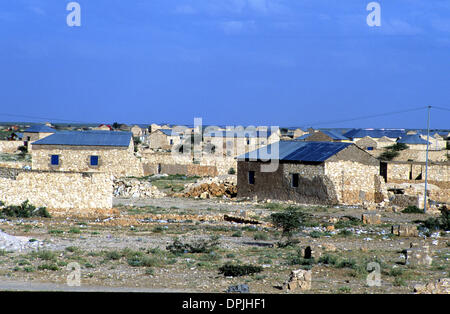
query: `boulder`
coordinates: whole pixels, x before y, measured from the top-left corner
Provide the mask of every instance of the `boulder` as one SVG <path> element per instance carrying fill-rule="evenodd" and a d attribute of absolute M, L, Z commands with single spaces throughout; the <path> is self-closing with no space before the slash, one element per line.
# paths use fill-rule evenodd
<path fill-rule="evenodd" d="M 296 289 L 303 291 L 310 290 L 311 288 L 312 273 L 311 270 L 307 270 L 299 269 L 300 270 L 295 270 L 291 272 L 290 276 L 287 282 L 286 281 L 283 287 L 289 291 L 298 290 Z"/>

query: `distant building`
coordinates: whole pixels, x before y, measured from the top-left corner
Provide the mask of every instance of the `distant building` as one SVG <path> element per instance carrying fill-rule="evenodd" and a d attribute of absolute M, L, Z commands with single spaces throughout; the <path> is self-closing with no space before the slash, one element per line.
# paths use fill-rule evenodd
<path fill-rule="evenodd" d="M 348 138 L 354 142 L 358 141 L 365 137 L 370 137 L 373 139 L 380 139 L 384 137 L 396 141 L 398 138 L 406 135 L 406 131 L 403 129 L 353 129 L 343 134 L 347 138 Z"/>
<path fill-rule="evenodd" d="M 158 129 L 155 131 L 151 132 L 148 138 L 148 144 L 151 149 L 158 149 L 169 150 L 175 145 L 180 145 L 183 135 L 170 129 Z"/>
<path fill-rule="evenodd" d="M 426 150 L 427 148 L 427 141 L 421 138 L 422 137 L 418 134 L 415 134 L 411 135 L 406 135 L 397 140 L 397 144 L 398 143 L 406 144 L 409 148 L 409 149 L 418 150 Z"/>
<path fill-rule="evenodd" d="M 326 142 L 279 141 L 279 155 L 271 157 L 270 152 L 276 151 L 276 143 L 264 148 L 237 157 L 238 162 L 237 179 L 238 197 L 245 197 L 263 199 L 290 200 L 301 203 L 334 204 L 342 204 L 357 205 L 366 202 L 378 203 L 384 200 L 387 194 L 383 187 L 383 180 L 379 173 L 379 161 L 365 151 L 350 143 Z M 269 158 L 273 162 L 279 163 L 275 172 L 263 172 L 261 166 L 267 166 Z"/>
<path fill-rule="evenodd" d="M 112 131 L 113 129 L 111 125 L 107 124 L 101 124 L 98 126 L 91 129 L 96 130 Z"/>
<path fill-rule="evenodd" d="M 335 142 L 350 142 L 350 140 L 344 136 L 338 133 L 333 131 L 322 130 L 318 130 L 313 133 L 309 134 L 309 133 L 305 134 L 301 137 L 295 138 L 296 140 L 311 141 Z"/>
<path fill-rule="evenodd" d="M 102 172 L 118 176 L 141 176 L 143 171 L 138 159 L 134 155 L 134 146 L 131 132 L 107 131 L 61 131 L 32 143 L 32 170 L 64 171 L 71 172 Z"/>
<path fill-rule="evenodd" d="M 30 142 L 36 141 L 51 135 L 57 132 L 56 130 L 45 125 L 39 124 L 41 125 L 33 125 L 23 131 L 23 139 L 27 144 Z"/>

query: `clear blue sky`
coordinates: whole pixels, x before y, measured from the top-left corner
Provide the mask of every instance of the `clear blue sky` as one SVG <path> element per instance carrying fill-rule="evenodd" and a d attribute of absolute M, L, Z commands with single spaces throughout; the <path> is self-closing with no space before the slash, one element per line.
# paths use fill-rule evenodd
<path fill-rule="evenodd" d="M 381 27 L 370 28 L 366 23 L 368 0 L 88 0 L 78 0 L 81 7 L 81 27 L 68 27 L 66 21 L 68 0 L 9 0 L 0 2 L 0 121 L 29 120 L 1 115 L 5 113 L 88 122 L 119 122 L 128 123 L 171 122 L 181 124 L 193 124 L 193 117 L 202 117 L 205 124 L 308 126 L 316 122 L 344 119 L 429 105 L 450 107 L 450 0 L 381 0 Z M 425 111 L 357 121 L 318 125 L 325 127 L 389 127 L 426 128 Z M 450 128 L 450 111 L 432 111 L 432 128 Z"/>

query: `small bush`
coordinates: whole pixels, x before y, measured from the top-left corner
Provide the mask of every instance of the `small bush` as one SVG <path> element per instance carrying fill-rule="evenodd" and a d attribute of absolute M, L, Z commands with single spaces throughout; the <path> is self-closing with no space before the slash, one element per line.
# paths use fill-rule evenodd
<path fill-rule="evenodd" d="M 253 240 L 261 240 L 265 241 L 268 240 L 268 235 L 266 233 L 260 232 L 256 232 L 258 233 L 255 233 L 253 238 L 255 239 Z"/>
<path fill-rule="evenodd" d="M 118 260 L 123 256 L 120 252 L 116 251 L 110 251 L 106 253 L 105 256 L 107 260 Z"/>
<path fill-rule="evenodd" d="M 232 234 L 232 237 L 242 237 L 242 231 L 240 230 L 237 231 Z"/>
<path fill-rule="evenodd" d="M 39 251 L 36 253 L 37 257 L 43 260 L 48 260 L 46 261 L 52 260 L 56 260 L 56 253 L 46 250 L 42 250 L 44 251 Z"/>
<path fill-rule="evenodd" d="M 48 270 L 55 271 L 59 270 L 59 267 L 57 265 L 53 264 L 41 264 L 43 265 L 39 265 L 38 268 L 40 270 Z"/>
<path fill-rule="evenodd" d="M 431 230 L 439 230 L 450 231 L 450 210 L 444 205 L 439 209 L 441 212 L 441 216 L 437 218 L 433 218 L 433 217 L 429 218 L 424 222 L 424 226 Z"/>
<path fill-rule="evenodd" d="M 137 267 L 153 267 L 158 265 L 159 264 L 157 259 L 147 256 L 137 255 L 135 255 L 127 259 L 127 261 L 130 266 Z"/>
<path fill-rule="evenodd" d="M 23 218 L 38 217 L 51 218 L 51 216 L 45 207 L 41 207 L 37 208 L 34 205 L 30 204 L 28 200 L 26 200 L 20 205 L 10 205 L 2 208 L 0 212 L 0 216 L 14 217 Z"/>
<path fill-rule="evenodd" d="M 230 168 L 228 171 L 228 174 L 232 175 L 236 174 L 236 172 L 234 168 Z"/>
<path fill-rule="evenodd" d="M 67 232 L 75 234 L 80 234 L 81 232 L 81 230 L 79 228 L 73 227 Z"/>
<path fill-rule="evenodd" d="M 264 269 L 260 266 L 250 265 L 235 265 L 228 263 L 219 268 L 219 272 L 225 276 L 230 276 L 235 277 L 248 275 L 261 272 Z"/>
<path fill-rule="evenodd" d="M 353 234 L 350 230 L 349 230 L 343 229 L 345 230 L 341 230 L 338 234 L 345 237 L 350 236 Z"/>
<path fill-rule="evenodd" d="M 344 260 L 340 260 L 335 266 L 338 268 L 355 268 L 356 266 L 356 262 L 352 259 L 342 259 Z"/>
<path fill-rule="evenodd" d="M 65 233 L 61 230 L 49 230 L 48 233 L 51 234 L 62 234 Z"/>
<path fill-rule="evenodd" d="M 173 243 L 167 246 L 166 249 L 172 253 L 177 255 L 187 253 L 209 253 L 213 251 L 219 244 L 217 236 L 213 236 L 208 240 L 198 240 L 192 243 L 182 243 L 178 238 L 174 239 Z"/>
<path fill-rule="evenodd" d="M 424 213 L 423 210 L 418 208 L 419 207 L 413 206 L 409 206 L 405 208 L 402 212 L 403 213 L 420 213 L 418 214 Z"/>
<path fill-rule="evenodd" d="M 65 250 L 69 252 L 74 253 L 80 251 L 80 249 L 78 247 L 74 246 L 68 246 L 70 247 L 66 247 Z"/>
<path fill-rule="evenodd" d="M 283 236 L 291 237 L 294 232 L 301 229 L 304 225 L 308 215 L 302 212 L 296 207 L 289 207 L 283 212 L 270 214 L 272 215 L 270 217 L 272 222 L 276 228 L 281 228 Z"/>
<path fill-rule="evenodd" d="M 320 263 L 330 265 L 336 265 L 338 260 L 338 257 L 333 255 L 328 254 L 324 254 L 326 255 L 321 256 L 318 261 Z"/>

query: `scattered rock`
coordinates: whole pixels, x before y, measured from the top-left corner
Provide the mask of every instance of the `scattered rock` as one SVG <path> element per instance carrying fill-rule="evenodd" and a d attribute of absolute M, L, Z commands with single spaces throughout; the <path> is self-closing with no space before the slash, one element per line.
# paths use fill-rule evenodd
<path fill-rule="evenodd" d="M 166 196 L 166 194 L 160 191 L 158 188 L 147 181 L 143 181 L 136 179 L 118 179 L 114 181 L 113 194 L 114 197 L 122 197 L 129 198 L 127 197 L 140 198 L 161 198 Z"/>
<path fill-rule="evenodd" d="M 380 214 L 370 213 L 364 213 L 366 214 L 362 214 L 362 220 L 363 224 L 381 224 L 381 216 Z"/>
<path fill-rule="evenodd" d="M 431 282 L 425 285 L 419 284 L 415 286 L 414 287 L 414 292 L 418 294 L 450 294 L 450 278 L 442 278 L 433 283 L 434 282 Z"/>
<path fill-rule="evenodd" d="M 432 261 L 430 254 L 429 246 L 428 245 L 416 246 L 412 244 L 411 243 L 411 248 L 408 249 L 404 251 L 406 262 L 407 265 L 416 266 L 427 266 L 431 265 Z"/>
<path fill-rule="evenodd" d="M 398 236 L 405 237 L 417 237 L 419 233 L 416 225 L 395 225 L 397 226 L 392 226 L 391 233 Z"/>
<path fill-rule="evenodd" d="M 180 195 L 186 197 L 192 197 L 204 199 L 208 199 L 214 197 L 224 197 L 233 198 L 237 196 L 237 188 L 236 183 L 234 179 L 220 179 L 218 177 L 210 178 L 203 179 L 195 183 L 187 184 L 185 187 L 186 192 Z"/>
<path fill-rule="evenodd" d="M 283 285 L 284 289 L 288 289 L 286 290 L 291 291 L 298 289 L 304 291 L 311 289 L 311 284 L 312 274 L 311 270 L 307 270 L 299 269 L 300 270 L 295 270 L 291 272 L 290 276 L 287 282 Z"/>
<path fill-rule="evenodd" d="M 229 286 L 226 292 L 229 293 L 249 293 L 249 286 L 246 284 L 242 284 L 234 286 Z"/>

